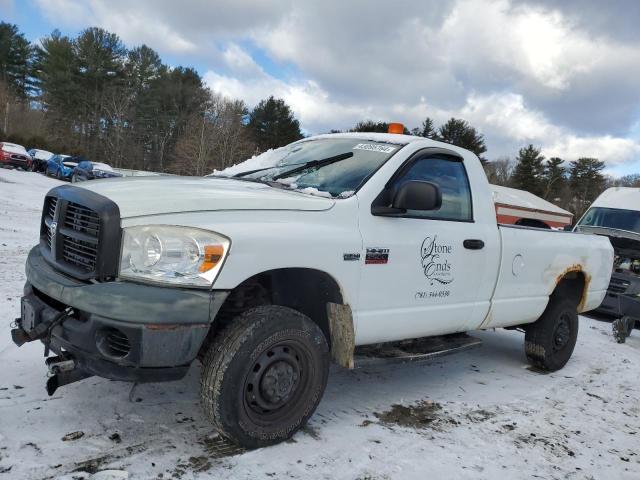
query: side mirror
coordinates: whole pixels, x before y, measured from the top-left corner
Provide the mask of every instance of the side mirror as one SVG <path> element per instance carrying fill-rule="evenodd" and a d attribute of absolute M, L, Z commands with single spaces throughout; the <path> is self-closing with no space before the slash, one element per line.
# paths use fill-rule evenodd
<path fill-rule="evenodd" d="M 570 225 L 565 225 L 563 228 L 563 230 L 569 232 L 573 231 L 573 226 L 569 224 Z"/>
<path fill-rule="evenodd" d="M 442 203 L 442 196 L 440 188 L 435 184 L 431 182 L 413 180 L 405 183 L 395 194 L 392 201 L 392 208 L 397 209 L 402 211 L 411 210 L 427 211 L 439 209 Z"/>

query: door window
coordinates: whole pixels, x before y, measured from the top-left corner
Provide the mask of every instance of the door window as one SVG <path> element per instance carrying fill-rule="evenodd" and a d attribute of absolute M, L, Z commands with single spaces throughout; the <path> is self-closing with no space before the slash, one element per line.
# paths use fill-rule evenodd
<path fill-rule="evenodd" d="M 463 162 L 456 159 L 450 159 L 445 157 L 432 156 L 416 159 L 394 184 L 395 192 L 406 182 L 415 180 L 431 182 L 439 186 L 442 194 L 442 206 L 437 210 L 422 211 L 414 210 L 408 210 L 406 216 L 459 221 L 472 221 L 472 207 L 470 186 Z"/>

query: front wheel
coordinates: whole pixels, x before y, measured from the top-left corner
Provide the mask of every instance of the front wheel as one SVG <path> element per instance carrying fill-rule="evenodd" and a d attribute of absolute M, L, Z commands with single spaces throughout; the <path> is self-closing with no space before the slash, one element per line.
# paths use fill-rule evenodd
<path fill-rule="evenodd" d="M 315 410 L 325 389 L 329 367 L 329 351 L 326 338 L 318 326 L 306 316 L 290 308 L 279 306 L 263 306 L 248 310 L 236 318 L 213 342 L 204 358 L 201 385 L 201 397 L 205 412 L 224 437 L 241 446 L 248 448 L 264 447 L 288 439 L 305 423 Z"/>
<path fill-rule="evenodd" d="M 71 178 L 71 183 L 76 183 L 78 180 L 76 174 L 74 173 Z"/>
<path fill-rule="evenodd" d="M 552 296 L 548 305 L 541 317 L 534 323 L 527 326 L 525 336 L 525 352 L 530 363 L 534 366 L 547 371 L 555 371 L 563 368 L 572 355 L 577 339 L 579 322 L 575 304 L 570 300 Z"/>

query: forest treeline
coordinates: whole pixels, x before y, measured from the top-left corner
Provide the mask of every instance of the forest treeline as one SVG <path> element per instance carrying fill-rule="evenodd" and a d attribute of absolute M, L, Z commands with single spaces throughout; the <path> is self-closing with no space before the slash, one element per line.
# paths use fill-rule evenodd
<path fill-rule="evenodd" d="M 145 45 L 127 48 L 117 35 L 100 28 L 87 28 L 73 38 L 55 31 L 35 43 L 29 42 L 16 25 L 0 22 L 0 139 L 59 153 L 74 154 L 122 168 L 150 170 L 190 175 L 203 175 L 236 163 L 257 153 L 286 144 L 304 137 L 299 122 L 283 99 L 268 97 L 251 108 L 241 99 L 229 99 L 211 91 L 194 68 L 166 65 L 153 49 Z M 490 182 L 527 190 L 579 215 L 603 189 L 610 185 L 640 186 L 640 175 L 633 175 L 614 180 L 603 175 L 604 163 L 596 158 L 560 159 L 543 157 L 540 149 L 533 145 L 524 145 L 513 158 L 505 157 L 487 161 L 484 135 L 464 120 L 452 118 L 438 127 L 430 117 L 419 126 L 405 132 L 450 143 L 473 151 L 481 158 Z M 350 131 L 387 131 L 387 123 L 364 120 L 354 126 Z"/>

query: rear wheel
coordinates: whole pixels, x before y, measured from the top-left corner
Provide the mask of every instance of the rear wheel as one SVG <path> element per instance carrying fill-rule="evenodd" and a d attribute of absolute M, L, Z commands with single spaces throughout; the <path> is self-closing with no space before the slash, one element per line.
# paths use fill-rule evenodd
<path fill-rule="evenodd" d="M 552 296 L 547 307 L 541 317 L 534 323 L 526 327 L 525 340 L 525 352 L 530 363 L 538 368 L 549 371 L 556 371 L 565 366 L 572 354 L 577 340 L 579 321 L 576 306 L 572 300 Z"/>
<path fill-rule="evenodd" d="M 264 447 L 288 439 L 305 423 L 315 410 L 325 389 L 329 366 L 329 351 L 326 339 L 318 326 L 303 314 L 286 307 L 269 305 L 251 309 L 238 316 L 212 343 L 203 361 L 202 388 L 201 394 L 204 411 L 223 436 L 235 443 L 248 448 Z"/>

